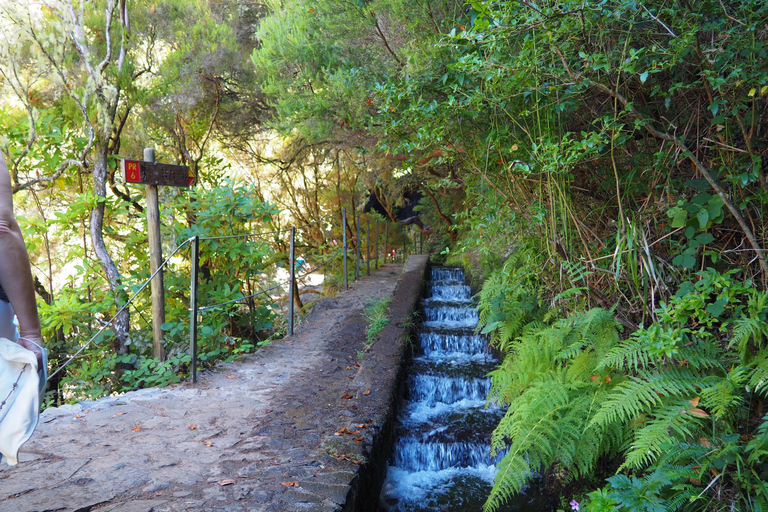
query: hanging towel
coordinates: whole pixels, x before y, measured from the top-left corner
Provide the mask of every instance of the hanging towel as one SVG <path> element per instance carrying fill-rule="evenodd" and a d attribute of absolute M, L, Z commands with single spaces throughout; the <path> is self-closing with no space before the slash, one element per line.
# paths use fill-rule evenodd
<path fill-rule="evenodd" d="M 5 457 L 10 466 L 17 465 L 19 448 L 30 438 L 37 424 L 39 412 L 41 391 L 45 385 L 45 368 L 38 372 L 36 355 L 31 351 L 6 338 L 0 338 L 0 454 Z M 44 366 L 46 366 L 47 354 L 44 350 Z"/>

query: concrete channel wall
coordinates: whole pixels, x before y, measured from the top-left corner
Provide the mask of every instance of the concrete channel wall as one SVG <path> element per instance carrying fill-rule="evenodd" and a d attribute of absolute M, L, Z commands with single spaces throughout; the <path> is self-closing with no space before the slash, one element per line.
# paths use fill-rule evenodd
<path fill-rule="evenodd" d="M 418 302 L 423 292 L 428 256 L 411 256 L 408 261 L 394 291 L 389 310 L 389 323 L 380 334 L 378 341 L 374 344 L 357 377 L 362 383 L 372 382 L 382 391 L 372 407 L 378 410 L 378 423 L 382 426 L 374 437 L 370 450 L 365 455 L 368 462 L 361 466 L 357 478 L 351 483 L 350 490 L 343 512 L 375 512 L 378 508 L 378 499 L 386 473 L 387 461 L 392 449 L 396 419 L 407 356 L 406 352 L 413 327 L 412 320 Z"/>

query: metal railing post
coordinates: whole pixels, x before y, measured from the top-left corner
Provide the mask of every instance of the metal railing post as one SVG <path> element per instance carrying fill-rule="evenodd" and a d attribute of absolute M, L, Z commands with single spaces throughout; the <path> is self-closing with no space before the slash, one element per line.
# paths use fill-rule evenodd
<path fill-rule="evenodd" d="M 366 217 L 366 268 L 367 276 L 370 276 L 370 219 Z"/>
<path fill-rule="evenodd" d="M 195 236 L 191 244 L 191 251 L 190 258 L 191 262 L 190 295 L 190 344 L 191 374 L 193 383 L 197 383 L 197 334 L 198 312 L 198 283 L 199 261 L 199 236 Z"/>
<path fill-rule="evenodd" d="M 384 258 L 385 264 L 388 260 L 389 253 L 388 250 L 388 232 L 389 222 L 385 222 L 385 231 L 384 250 L 384 254 L 385 256 Z"/>
<path fill-rule="evenodd" d="M 348 263 L 347 259 L 348 249 L 347 245 L 346 218 L 346 208 L 342 208 L 342 221 L 343 243 L 343 263 L 344 281 L 344 285 L 345 289 L 348 289 Z"/>
<path fill-rule="evenodd" d="M 378 219 L 375 223 L 375 235 L 374 239 L 375 255 L 375 264 L 374 268 L 377 269 L 379 268 L 379 224 Z"/>
<path fill-rule="evenodd" d="M 290 238 L 289 261 L 290 269 L 289 292 L 289 332 L 292 336 L 294 332 L 294 297 L 295 275 L 295 227 L 290 227 Z"/>
<path fill-rule="evenodd" d="M 423 254 L 423 233 L 420 229 L 419 234 L 419 254 Z"/>
<path fill-rule="evenodd" d="M 359 212 L 356 217 L 356 260 L 355 281 L 359 280 L 360 272 L 360 217 Z"/>
<path fill-rule="evenodd" d="M 408 256 L 408 246 L 409 238 L 408 227 L 406 226 L 405 225 L 404 230 L 404 231 L 403 254 L 404 262 L 407 260 Z"/>

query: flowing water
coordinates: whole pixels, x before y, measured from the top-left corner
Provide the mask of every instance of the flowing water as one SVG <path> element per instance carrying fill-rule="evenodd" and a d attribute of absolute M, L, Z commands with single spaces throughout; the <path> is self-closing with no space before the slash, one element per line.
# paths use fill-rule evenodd
<path fill-rule="evenodd" d="M 486 407 L 486 397 L 490 388 L 490 380 L 487 375 L 499 363 L 488 348 L 486 337 L 475 333 L 478 317 L 469 287 L 465 282 L 463 268 L 433 267 L 431 271 L 426 294 L 422 302 L 423 322 L 418 331 L 418 347 L 410 367 L 392 455 L 389 462 L 380 502 L 381 510 L 391 512 L 480 511 L 490 491 L 496 471 L 495 464 L 500 457 L 490 458 L 490 433 L 504 414 L 498 407 Z M 550 511 L 541 498 L 522 496 L 515 502 L 507 504 L 502 511 Z"/>

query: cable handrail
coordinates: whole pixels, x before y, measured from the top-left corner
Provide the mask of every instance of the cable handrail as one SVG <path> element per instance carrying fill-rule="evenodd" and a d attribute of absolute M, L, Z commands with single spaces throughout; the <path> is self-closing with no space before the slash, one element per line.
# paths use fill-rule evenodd
<path fill-rule="evenodd" d="M 299 276 L 294 277 L 296 280 L 300 280 L 317 271 L 327 266 L 335 260 L 338 255 L 340 255 L 343 250 L 342 248 L 338 248 L 332 257 L 328 259 L 324 262 L 310 270 Z"/>
<path fill-rule="evenodd" d="M 199 236 L 199 240 L 207 240 L 205 241 L 239 238 L 255 238 L 253 237 L 272 235 L 284 233 L 289 231 L 289 229 L 281 229 L 279 230 L 266 232 L 252 233 L 233 235 L 209 236 Z"/>
<path fill-rule="evenodd" d="M 252 238 L 262 236 L 277 235 L 291 231 L 289 228 L 288 228 L 265 232 L 249 233 L 231 235 L 209 236 L 199 236 L 199 240 L 210 241 L 239 238 Z M 325 216 L 300 226 L 296 226 L 297 230 L 312 226 L 340 213 L 340 211 L 336 211 L 328 214 Z"/>
<path fill-rule="evenodd" d="M 289 332 L 293 335 L 293 291 L 298 281 L 325 268 L 342 256 L 344 263 L 344 286 L 348 288 L 347 279 L 347 265 L 348 253 L 346 215 L 346 209 L 342 207 L 341 211 L 333 212 L 302 226 L 263 232 L 216 236 L 193 236 L 183 240 L 151 275 L 107 322 L 100 321 L 102 325 L 95 334 L 47 378 L 48 382 L 63 370 L 82 354 L 108 327 L 113 326 L 117 318 L 131 305 L 141 292 L 149 286 L 157 275 L 163 271 L 173 257 L 183 248 L 191 244 L 192 248 L 191 261 L 190 310 L 190 347 L 192 380 L 196 383 L 197 349 L 197 315 L 226 305 L 238 303 L 263 295 L 288 285 L 289 295 Z M 240 239 L 254 238 L 259 236 L 278 235 L 291 231 L 289 263 L 291 277 L 268 288 L 262 289 L 255 293 L 218 303 L 197 307 L 197 284 L 200 241 L 209 241 L 242 238 Z M 323 262 L 298 276 L 295 275 L 295 234 L 298 230 L 319 224 L 341 213 L 341 225 L 343 244 Z M 358 269 L 355 275 L 359 278 L 359 246 L 361 241 L 359 233 L 355 243 Z M 378 238 L 376 238 L 376 261 L 378 262 Z M 356 213 L 358 231 L 361 214 Z M 369 234 L 366 233 L 366 244 L 370 244 Z M 377 227 L 376 236 L 380 236 Z M 407 254 L 407 245 L 403 249 Z"/>
<path fill-rule="evenodd" d="M 290 280 L 286 280 L 286 281 L 278 284 L 267 289 L 261 290 L 257 293 L 235 299 L 221 303 L 205 306 L 198 307 L 197 311 L 201 313 L 203 312 L 212 309 L 239 302 L 258 296 L 265 294 L 276 289 L 281 288 L 286 284 L 290 284 Z M 191 307 L 189 310 L 191 311 Z"/>
<path fill-rule="evenodd" d="M 159 267 L 153 272 L 149 278 L 112 317 L 109 321 L 105 322 L 102 326 L 90 340 L 81 347 L 69 358 L 46 378 L 49 382 L 53 377 L 59 373 L 67 366 L 93 342 L 101 333 L 105 331 L 107 327 L 111 326 L 117 317 L 130 306 L 133 301 L 151 282 L 154 278 L 168 263 L 173 256 L 182 248 L 194 240 L 194 237 L 184 240 Z"/>

